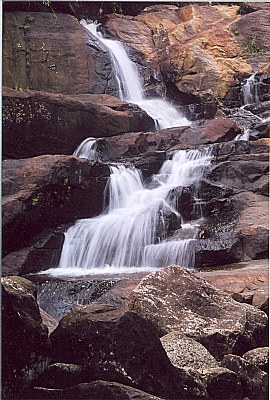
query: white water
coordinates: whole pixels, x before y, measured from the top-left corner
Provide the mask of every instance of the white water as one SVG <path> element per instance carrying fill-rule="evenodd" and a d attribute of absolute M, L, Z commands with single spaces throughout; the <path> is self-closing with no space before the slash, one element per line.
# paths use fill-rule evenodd
<path fill-rule="evenodd" d="M 182 150 L 175 153 L 172 159 L 165 162 L 157 175 L 154 175 L 150 187 L 144 186 L 139 171 L 132 167 L 118 166 L 113 166 L 109 186 L 109 206 L 101 215 L 93 218 L 79 220 L 66 233 L 60 261 L 58 268 L 46 271 L 46 274 L 59 275 L 71 275 L 100 274 L 142 271 L 147 271 L 166 266 L 173 263 L 192 268 L 194 262 L 196 235 L 196 223 L 187 223 L 182 220 L 182 226 L 177 232 L 183 232 L 185 238 L 176 240 L 176 235 L 168 237 L 166 221 L 173 215 L 181 220 L 181 216 L 170 199 L 169 193 L 172 189 L 179 186 L 186 186 L 200 179 L 211 162 L 211 156 L 209 151 L 201 152 L 197 150 L 187 151 Z"/>
<path fill-rule="evenodd" d="M 140 171 L 123 165 L 112 166 L 110 180 L 104 196 L 109 199 L 108 208 L 99 216 L 93 218 L 79 220 L 65 234 L 65 239 L 58 268 L 45 271 L 46 274 L 76 276 L 92 274 L 131 273 L 138 271 L 150 271 L 174 263 L 192 268 L 194 261 L 197 226 L 195 221 L 187 224 L 176 209 L 176 205 L 169 195 L 173 188 L 187 186 L 200 179 L 212 159 L 209 151 L 201 152 L 197 150 L 176 152 L 171 160 L 165 162 L 157 175 L 153 176 L 151 184 L 147 187 L 143 184 Z M 162 128 L 191 124 L 186 120 L 169 103 L 162 99 L 145 99 L 143 92 L 143 88 L 136 65 L 130 61 L 121 43 L 103 38 L 97 31 L 97 26 L 82 21 L 83 25 L 99 39 L 110 50 L 119 87 L 119 92 L 122 99 L 137 104 L 146 111 L 156 122 L 158 128 Z M 95 158 L 95 141 L 91 138 L 87 138 L 73 154 L 80 157 Z M 170 237 L 168 230 L 168 223 L 170 216 L 180 222 L 177 231 Z"/>
<path fill-rule="evenodd" d="M 89 160 L 95 161 L 99 159 L 99 157 L 98 153 L 96 149 L 96 140 L 93 138 L 87 138 L 82 142 L 74 152 L 73 155 L 79 158 L 85 158 Z"/>
<path fill-rule="evenodd" d="M 252 104 L 256 104 L 259 103 L 259 83 L 256 81 L 255 76 L 256 74 L 254 73 L 248 78 L 245 84 L 242 88 L 243 99 L 244 105 Z"/>
<path fill-rule="evenodd" d="M 122 100 L 136 104 L 141 108 L 147 112 L 147 114 L 153 118 L 156 124 L 157 129 L 163 129 L 178 126 L 185 126 L 190 125 L 191 122 L 181 115 L 172 105 L 162 98 L 147 99 L 144 95 L 143 81 L 140 77 L 137 66 L 129 58 L 122 43 L 119 41 L 103 38 L 100 32 L 97 31 L 97 23 L 92 23 L 88 24 L 84 19 L 80 23 L 99 40 L 110 52 L 113 63 L 116 80 L 117 80 L 119 89 L 119 96 Z"/>

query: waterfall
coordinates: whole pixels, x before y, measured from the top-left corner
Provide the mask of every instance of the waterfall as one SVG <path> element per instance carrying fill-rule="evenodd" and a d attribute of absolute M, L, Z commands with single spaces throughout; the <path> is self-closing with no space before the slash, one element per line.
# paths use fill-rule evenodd
<path fill-rule="evenodd" d="M 237 135 L 234 140 L 236 141 L 243 140 L 249 140 L 250 136 L 253 131 L 251 124 L 249 123 L 249 119 L 257 119 L 260 123 L 262 119 L 248 110 L 246 110 L 246 106 L 254 104 L 258 104 L 260 102 L 259 91 L 259 87 L 260 83 L 255 79 L 256 73 L 254 73 L 248 78 L 242 88 L 242 93 L 243 101 L 244 105 L 240 108 L 239 112 L 241 112 L 243 121 L 244 122 L 238 121 L 240 127 L 243 131 L 243 133 Z"/>
<path fill-rule="evenodd" d="M 115 75 L 118 86 L 120 99 L 129 102 L 136 104 L 145 111 L 155 121 L 157 129 L 163 129 L 178 126 L 186 126 L 191 124 L 182 114 L 168 102 L 161 98 L 155 98 L 149 99 L 145 97 L 144 92 L 143 82 L 139 74 L 137 66 L 129 58 L 122 43 L 119 41 L 103 38 L 102 34 L 96 30 L 98 26 L 96 23 L 88 23 L 82 19 L 81 24 L 103 44 L 109 51 L 111 57 Z"/>
<path fill-rule="evenodd" d="M 194 261 L 197 226 L 195 221 L 188 222 L 183 219 L 177 210 L 170 194 L 173 188 L 187 186 L 199 180 L 211 162 L 211 156 L 209 150 L 202 151 L 196 150 L 187 151 L 181 150 L 175 153 L 171 160 L 165 161 L 159 172 L 153 176 L 151 181 L 147 186 L 143 183 L 140 172 L 131 166 L 117 165 L 111 167 L 111 175 L 107 190 L 109 204 L 106 210 L 99 216 L 92 218 L 78 220 L 65 234 L 65 239 L 58 269 L 46 270 L 46 274 L 60 275 L 67 274 L 79 275 L 93 273 L 97 274 L 142 271 L 147 271 L 166 266 L 172 263 L 179 263 L 183 266 L 192 268 Z M 169 231 L 169 223 L 171 219 L 178 220 L 178 230 L 172 236 Z"/>
<path fill-rule="evenodd" d="M 90 138 L 85 139 L 78 147 L 74 152 L 73 155 L 79 158 L 85 158 L 89 160 L 95 161 L 99 159 L 99 155 L 96 149 L 96 141 L 95 139 L 90 137 Z"/>
<path fill-rule="evenodd" d="M 45 274 L 62 275 L 73 275 L 78 276 L 86 274 L 122 273 L 138 271 L 147 271 L 166 266 L 173 263 L 177 263 L 189 268 L 193 267 L 195 256 L 195 247 L 198 221 L 186 221 L 178 211 L 177 202 L 172 194 L 174 188 L 189 186 L 200 179 L 211 162 L 211 155 L 209 150 L 202 151 L 196 150 L 187 151 L 181 150 L 176 152 L 170 160 L 165 161 L 159 172 L 151 178 L 150 183 L 146 184 L 142 181 L 141 173 L 132 166 L 118 165 L 112 165 L 110 178 L 104 194 L 104 203 L 108 202 L 108 206 L 101 215 L 91 218 L 78 220 L 65 234 L 65 239 L 58 268 L 47 270 Z M 146 111 L 155 121 L 158 129 L 191 124 L 179 112 L 166 101 L 161 98 L 147 99 L 144 94 L 143 84 L 136 66 L 128 57 L 122 43 L 114 40 L 106 39 L 98 32 L 96 24 L 88 24 L 82 20 L 82 25 L 98 38 L 110 52 L 115 73 L 119 88 L 119 96 L 124 100 L 138 105 Z M 96 145 L 94 139 L 88 137 L 73 154 L 81 157 L 92 158 L 96 157 Z"/>
<path fill-rule="evenodd" d="M 244 85 L 243 84 L 242 91 L 244 105 L 252 104 L 256 104 L 260 102 L 259 95 L 259 82 L 256 81 L 255 77 L 255 73 L 249 77 Z"/>

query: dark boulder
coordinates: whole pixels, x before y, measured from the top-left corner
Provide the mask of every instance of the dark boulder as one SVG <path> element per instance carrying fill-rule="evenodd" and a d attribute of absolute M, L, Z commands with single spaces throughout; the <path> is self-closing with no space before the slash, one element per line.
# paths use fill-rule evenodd
<path fill-rule="evenodd" d="M 37 288 L 33 283 L 21 277 L 14 277 L 2 278 L 2 362 L 2 395 L 4 399 L 21 398 L 22 393 L 42 371 L 46 368 L 49 363 L 51 354 L 51 349 L 47 327 L 43 325 L 36 299 Z"/>
<path fill-rule="evenodd" d="M 55 231 L 51 230 L 43 232 L 32 239 L 29 246 L 7 254 L 2 260 L 2 276 L 15 275 L 25 275 L 56 267 L 58 267 L 65 235 L 57 229 Z"/>
<path fill-rule="evenodd" d="M 55 389 L 66 389 L 81 383 L 84 382 L 83 377 L 84 379 L 82 368 L 80 365 L 72 364 L 56 363 L 48 366 L 33 383 L 33 386 L 37 387 L 41 387 Z"/>
<path fill-rule="evenodd" d="M 205 392 L 199 380 L 195 379 L 186 372 L 175 368 L 170 362 L 151 324 L 147 321 L 134 313 L 118 309 L 110 305 L 86 305 L 75 308 L 61 320 L 57 328 L 51 335 L 54 362 L 81 364 L 88 382 L 99 379 L 116 382 L 128 385 L 155 395 L 167 398 L 200 399 L 207 397 Z"/>
<path fill-rule="evenodd" d="M 3 155 L 7 158 L 26 158 L 44 154 L 64 154 L 71 155 L 83 140 L 89 137 L 104 137 L 121 134 L 125 132 L 150 130 L 155 127 L 153 120 L 143 111 L 138 106 L 123 102 L 111 96 L 99 95 L 67 95 L 33 91 L 34 90 L 17 91 L 4 87 L 3 94 Z"/>
<path fill-rule="evenodd" d="M 18 160 L 4 160 L 2 168 L 3 190 L 2 208 L 3 214 L 3 255 L 27 245 L 35 236 L 51 227 L 56 227 L 62 223 L 70 223 L 79 218 L 89 217 L 101 211 L 103 206 L 103 194 L 110 172 L 107 165 L 67 156 L 41 156 L 30 159 Z"/>

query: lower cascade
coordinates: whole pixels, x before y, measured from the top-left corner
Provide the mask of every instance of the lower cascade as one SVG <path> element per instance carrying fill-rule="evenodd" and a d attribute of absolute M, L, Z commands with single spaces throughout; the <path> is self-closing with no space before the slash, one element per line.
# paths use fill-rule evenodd
<path fill-rule="evenodd" d="M 197 226 L 198 221 L 185 221 L 177 209 L 176 201 L 170 195 L 175 188 L 188 186 L 200 179 L 211 162 L 211 155 L 209 150 L 202 151 L 196 150 L 187 151 L 181 150 L 175 153 L 171 160 L 166 160 L 157 175 L 153 175 L 150 184 L 144 184 L 139 170 L 122 165 L 111 166 L 111 176 L 104 196 L 108 198 L 109 204 L 102 214 L 94 218 L 78 220 L 65 234 L 65 239 L 59 264 L 59 268 L 49 270 L 49 274 L 72 274 L 130 272 L 155 269 L 176 263 L 192 268 L 194 261 Z M 174 227 L 170 229 L 170 221 L 174 221 Z"/>

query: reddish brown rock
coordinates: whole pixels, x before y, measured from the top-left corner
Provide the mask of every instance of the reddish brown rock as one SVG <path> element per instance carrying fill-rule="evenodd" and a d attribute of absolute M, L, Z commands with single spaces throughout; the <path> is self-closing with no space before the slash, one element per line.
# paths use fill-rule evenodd
<path fill-rule="evenodd" d="M 102 141 L 104 147 L 103 152 L 105 159 L 115 160 L 126 157 L 138 156 L 147 152 L 170 150 L 190 149 L 200 145 L 209 144 L 220 142 L 230 141 L 239 133 L 239 129 L 234 121 L 224 118 L 217 118 L 200 124 L 193 124 L 188 127 L 178 127 L 166 129 L 156 132 L 141 132 L 137 133 L 133 132 L 124 134 L 120 136 L 116 137 L 107 138 Z"/>
<path fill-rule="evenodd" d="M 103 206 L 103 192 L 110 173 L 107 165 L 67 156 L 41 156 L 30 159 L 18 160 L 4 160 L 2 168 L 3 190 L 2 208 L 3 240 L 3 255 L 25 246 L 38 233 L 44 232 L 50 227 L 56 227 L 61 223 L 69 223 L 79 218 L 88 217 L 101 211 Z"/>
<path fill-rule="evenodd" d="M 20 91 L 4 88 L 3 93 L 3 153 L 5 158 L 26 158 L 44 154 L 72 154 L 80 143 L 88 137 L 104 137 L 121 134 L 125 132 L 149 130 L 154 127 L 154 122 L 147 114 L 136 106 L 123 102 L 110 96 L 100 95 L 82 95 L 78 96 L 54 94 L 34 91 Z"/>
<path fill-rule="evenodd" d="M 268 38 L 270 34 L 269 17 L 270 19 L 270 7 L 266 5 L 265 9 L 260 9 L 257 11 L 244 15 L 234 23 L 232 24 L 231 29 L 235 36 L 235 38 L 241 46 L 241 52 L 243 57 L 252 65 L 254 69 L 258 69 L 265 73 L 269 73 L 269 58 L 268 54 L 270 47 Z"/>
<path fill-rule="evenodd" d="M 250 65 L 241 57 L 239 44 L 230 29 L 231 24 L 239 19 L 238 6 L 229 7 L 221 5 L 216 6 L 195 4 L 179 8 L 169 5 L 158 8 L 151 7 L 134 18 L 115 15 L 111 15 L 107 24 L 109 30 L 123 41 L 129 44 L 144 56 L 145 64 L 153 71 L 152 76 L 163 76 L 164 80 L 169 81 L 168 88 L 169 92 L 174 86 L 174 92 L 178 94 L 178 100 L 184 100 L 183 94 L 200 96 L 207 93 L 218 98 L 224 98 L 237 73 L 248 74 L 252 72 Z"/>
<path fill-rule="evenodd" d="M 171 266 L 148 275 L 140 283 L 130 294 L 129 309 L 150 320 L 154 325 L 160 336 L 173 331 L 179 331 L 203 344 L 216 359 L 221 359 L 223 355 L 232 352 L 236 354 L 242 354 L 250 349 L 260 346 L 262 342 L 267 343 L 267 316 L 262 312 L 249 305 L 237 303 L 229 296 L 213 287 L 204 280 L 193 275 L 183 268 L 176 266 Z"/>
<path fill-rule="evenodd" d="M 240 293 L 250 291 L 256 292 L 260 287 L 268 286 L 269 278 L 269 262 L 266 258 L 265 260 L 256 260 L 241 262 L 237 264 L 223 267 L 222 269 L 210 271 L 204 271 L 202 270 L 194 273 L 204 279 L 217 288 L 232 294 L 233 293 Z"/>
<path fill-rule="evenodd" d="M 51 316 L 43 310 L 40 307 L 40 314 L 42 319 L 42 323 L 46 326 L 47 326 L 49 334 L 51 334 L 56 328 L 58 324 L 58 322 Z"/>

